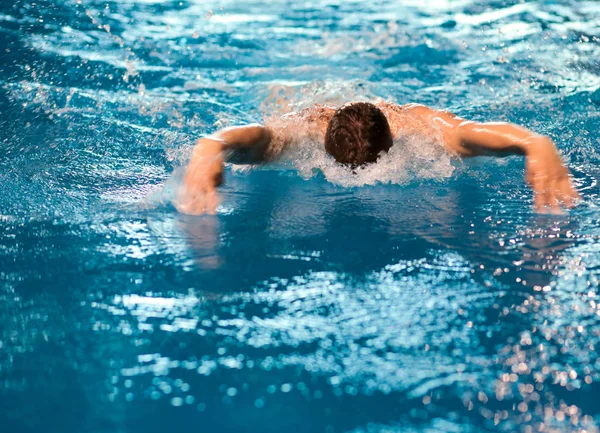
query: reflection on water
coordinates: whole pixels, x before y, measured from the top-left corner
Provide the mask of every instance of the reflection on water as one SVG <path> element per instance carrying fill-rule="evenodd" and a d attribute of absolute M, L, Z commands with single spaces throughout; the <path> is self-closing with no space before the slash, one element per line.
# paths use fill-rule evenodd
<path fill-rule="evenodd" d="M 0 424 L 7 432 L 101 432 L 105 431 L 314 432 L 596 432 L 600 423 L 598 345 L 600 340 L 598 286 L 598 87 L 599 11 L 596 2 L 406 2 L 270 4 L 268 12 L 259 2 L 133 1 L 25 1 L 0 4 L 0 110 L 0 228 Z M 292 163 L 252 171 L 229 166 L 219 215 L 201 218 L 178 215 L 169 203 L 178 179 L 170 174 L 184 163 L 198 134 L 307 105 L 373 98 L 426 103 L 477 119 L 512 120 L 553 136 L 571 166 L 585 203 L 566 216 L 533 215 L 520 160 L 450 162 L 425 143 L 409 142 L 382 167 L 359 178 L 330 166 L 315 153 L 292 155 Z"/>

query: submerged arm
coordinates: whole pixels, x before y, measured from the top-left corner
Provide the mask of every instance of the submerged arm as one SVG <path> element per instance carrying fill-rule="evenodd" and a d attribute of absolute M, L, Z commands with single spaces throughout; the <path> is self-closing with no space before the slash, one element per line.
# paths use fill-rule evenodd
<path fill-rule="evenodd" d="M 524 155 L 526 160 L 526 179 L 534 191 L 535 195 L 535 205 L 538 211 L 543 211 L 547 205 L 554 211 L 559 211 L 561 203 L 567 207 L 573 207 L 580 197 L 574 188 L 569 171 L 563 163 L 554 144 L 550 138 L 509 123 L 483 123 L 468 121 L 445 111 L 438 111 L 422 106 L 407 107 L 417 115 L 426 118 L 440 128 L 444 137 L 444 144 L 448 150 L 463 157 L 469 157 L 485 155 L 503 156 L 510 155 Z"/>
<path fill-rule="evenodd" d="M 190 161 L 183 177 L 183 183 L 176 202 L 177 209 L 183 213 L 198 215 L 204 213 L 214 213 L 219 202 L 219 198 L 216 190 L 223 182 L 223 174 L 226 151 L 235 151 L 240 156 L 247 160 L 257 161 L 261 160 L 266 148 L 269 144 L 271 135 L 268 129 L 259 124 L 245 126 L 226 128 L 210 136 L 199 139 L 195 144 Z"/>

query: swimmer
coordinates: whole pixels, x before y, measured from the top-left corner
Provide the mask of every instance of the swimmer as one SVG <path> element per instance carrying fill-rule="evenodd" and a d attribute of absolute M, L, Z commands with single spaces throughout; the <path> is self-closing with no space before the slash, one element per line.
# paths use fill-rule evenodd
<path fill-rule="evenodd" d="M 494 156 L 521 155 L 525 157 L 526 181 L 534 191 L 534 204 L 537 211 L 559 213 L 563 207 L 572 209 L 580 198 L 574 187 L 569 170 L 565 166 L 554 144 L 550 138 L 509 123 L 480 123 L 466 120 L 446 111 L 440 111 L 421 105 L 413 104 L 401 106 L 387 102 L 373 103 L 355 102 L 338 108 L 320 105 L 284 115 L 270 126 L 256 124 L 223 129 L 210 136 L 198 140 L 193 150 L 191 159 L 184 173 L 182 186 L 175 205 L 181 213 L 198 215 L 214 213 L 220 201 L 217 190 L 224 180 L 224 165 L 226 158 L 230 160 L 256 163 L 274 161 L 288 149 L 308 140 L 322 144 L 328 154 L 338 162 L 352 169 L 376 162 L 381 154 L 389 151 L 397 138 L 404 136 L 420 136 L 436 140 L 452 155 L 459 158 L 489 155 Z"/>

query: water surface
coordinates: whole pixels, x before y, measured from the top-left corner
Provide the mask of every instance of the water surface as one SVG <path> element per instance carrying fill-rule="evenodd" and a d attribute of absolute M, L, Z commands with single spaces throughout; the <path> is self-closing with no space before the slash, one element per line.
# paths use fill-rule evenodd
<path fill-rule="evenodd" d="M 0 424 L 5 432 L 444 432 L 597 432 L 600 424 L 600 360 L 599 241 L 600 7 L 596 1 L 530 1 L 350 2 L 168 1 L 25 0 L 0 4 Z M 217 217 L 180 216 L 167 200 L 175 182 L 171 174 L 184 164 L 194 139 L 221 127 L 256 121 L 310 104 L 382 99 L 429 104 L 472 119 L 513 121 L 552 137 L 572 170 L 584 203 L 563 217 L 534 214 L 521 158 L 457 162 L 415 142 L 380 171 L 382 182 L 355 187 L 344 186 L 317 170 L 310 153 L 283 165 L 248 171 L 229 168 Z"/>

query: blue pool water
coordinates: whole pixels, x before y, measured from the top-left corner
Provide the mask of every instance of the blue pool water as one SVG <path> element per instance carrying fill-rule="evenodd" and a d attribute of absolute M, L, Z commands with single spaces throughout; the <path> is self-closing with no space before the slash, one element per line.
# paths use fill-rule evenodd
<path fill-rule="evenodd" d="M 1 433 L 216 432 L 599 432 L 600 420 L 600 225 L 600 133 L 600 3 L 593 1 L 316 1 L 1 0 L 0 9 L 0 429 Z M 422 143 L 411 143 L 367 179 L 321 168 L 309 150 L 280 165 L 247 171 L 229 167 L 217 217 L 189 217 L 178 214 L 169 202 L 194 139 L 220 127 L 254 121 L 319 102 L 378 99 L 429 104 L 478 120 L 511 120 L 553 137 L 572 170 L 584 203 L 564 216 L 533 214 L 521 158 L 456 162 Z"/>

